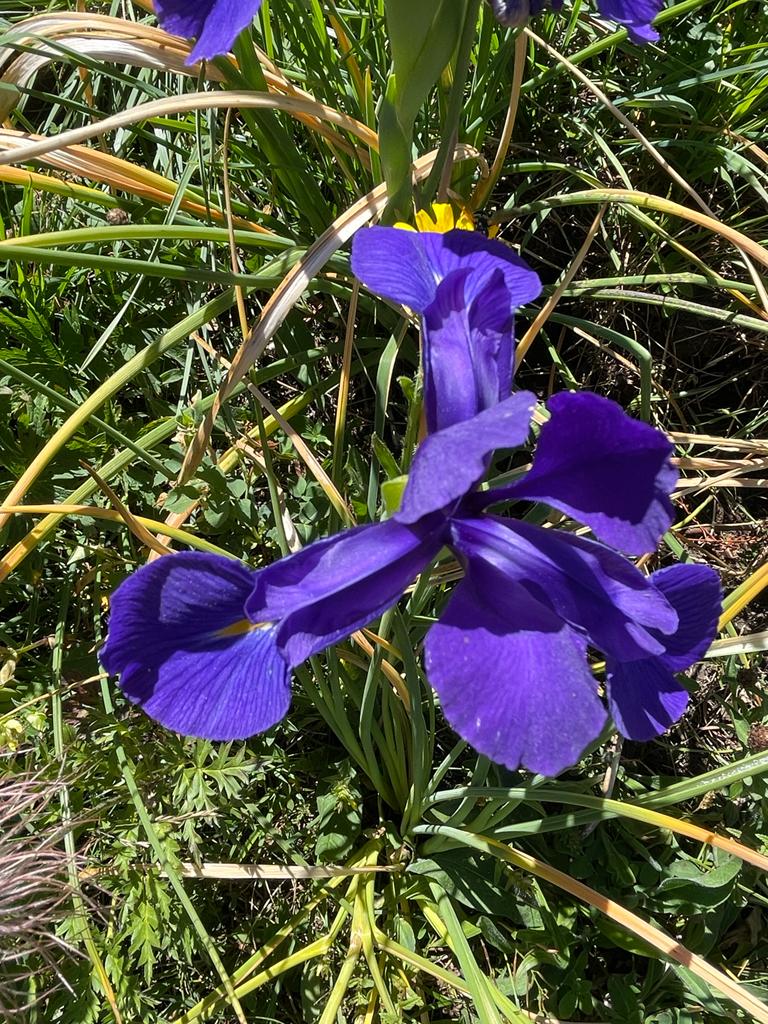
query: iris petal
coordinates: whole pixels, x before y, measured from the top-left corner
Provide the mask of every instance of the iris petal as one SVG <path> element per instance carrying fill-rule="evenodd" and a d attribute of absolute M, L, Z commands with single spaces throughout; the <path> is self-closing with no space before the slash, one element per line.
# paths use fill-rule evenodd
<path fill-rule="evenodd" d="M 473 349 L 469 313 L 464 294 L 466 280 L 470 271 L 461 269 L 453 271 L 439 284 L 434 297 L 424 314 L 423 350 L 425 407 L 428 429 L 432 433 L 458 422 L 470 419 L 482 408 L 499 400 L 498 389 L 481 406 L 476 381 L 475 368 L 476 356 Z M 494 364 L 496 352 L 490 352 L 490 362 Z"/>
<path fill-rule="evenodd" d="M 659 39 L 658 33 L 651 27 L 651 23 L 663 6 L 662 0 L 598 0 L 598 8 L 602 16 L 626 27 L 630 38 L 639 45 Z M 550 7 L 557 12 L 562 6 L 562 0 L 553 0 L 548 4 L 543 0 L 489 0 L 499 22 L 511 26 L 522 24 L 528 16 L 537 14 L 545 7 Z"/>
<path fill-rule="evenodd" d="M 646 740 L 663 732 L 682 716 L 688 701 L 688 692 L 674 677 L 673 672 L 686 669 L 705 654 L 716 632 L 721 608 L 721 589 L 717 574 L 707 566 L 690 563 L 675 565 L 653 573 L 649 581 L 663 595 L 678 614 L 678 626 L 671 635 L 656 634 L 665 648 L 659 657 L 624 663 L 609 660 L 607 667 L 607 685 L 610 709 L 619 731 L 631 739 Z"/>
<path fill-rule="evenodd" d="M 423 312 L 433 300 L 440 276 L 425 252 L 422 233 L 391 227 L 374 226 L 358 231 L 353 238 L 351 261 L 353 272 L 369 290 L 385 298 L 402 304 L 419 313 Z"/>
<path fill-rule="evenodd" d="M 425 642 L 427 676 L 438 694 L 447 720 L 460 735 L 486 756 L 513 769 L 521 766 L 544 775 L 555 775 L 576 762 L 586 747 L 599 735 L 607 716 L 596 694 L 596 685 L 588 669 L 583 642 L 560 618 L 491 568 L 471 565 L 467 577 L 456 589 L 438 623 L 430 629 Z"/>
<path fill-rule="evenodd" d="M 479 559 L 501 571 L 510 581 L 520 584 L 527 592 L 584 635 L 594 647 L 621 660 L 639 659 L 664 653 L 664 636 L 672 634 L 678 625 L 678 614 L 661 592 L 625 558 L 596 542 L 526 523 L 484 517 L 476 519 L 455 519 L 452 526 L 453 546 L 468 565 Z"/>
<path fill-rule="evenodd" d="M 495 402 L 505 400 L 511 393 L 514 363 L 514 317 L 515 307 L 506 285 L 502 272 L 497 269 L 488 278 L 483 288 L 474 295 L 469 313 L 469 321 L 471 325 L 471 343 L 475 358 L 475 374 L 478 392 L 481 397 L 480 408 L 486 408 Z"/>
<path fill-rule="evenodd" d="M 188 38 L 195 37 L 197 41 L 188 59 L 188 63 L 228 53 L 238 34 L 250 25 L 260 8 L 262 0 L 157 0 L 155 7 L 160 24 L 167 31 Z"/>
<path fill-rule="evenodd" d="M 616 726 L 622 735 L 633 740 L 644 741 L 662 733 L 681 717 L 687 705 L 688 693 L 661 659 L 646 659 L 627 663 L 607 662 L 607 686 L 609 707 Z"/>
<path fill-rule="evenodd" d="M 661 537 L 672 521 L 674 510 L 669 496 L 675 485 L 678 473 L 670 461 L 673 446 L 661 432 L 629 416 L 615 402 L 593 394 L 564 392 L 555 396 L 547 403 L 552 417 L 542 428 L 531 470 L 512 486 L 487 494 L 485 501 L 520 499 L 545 502 L 589 526 L 599 539 L 630 554 L 637 555 L 654 551 Z"/>
<path fill-rule="evenodd" d="M 412 465 L 400 510 L 395 517 L 400 523 L 415 523 L 422 517 L 456 503 L 481 479 L 487 468 L 487 457 L 496 449 L 517 447 L 526 440 L 536 399 L 531 392 L 518 392 L 506 400 L 480 413 L 471 420 L 460 422 L 427 437 L 418 448 Z"/>
<path fill-rule="evenodd" d="M 679 619 L 678 627 L 672 635 L 661 637 L 665 648 L 663 659 L 666 666 L 672 670 L 683 671 L 704 656 L 716 634 L 718 621 L 722 610 L 722 593 L 719 579 L 715 571 L 705 565 L 688 563 L 674 565 L 654 572 L 649 579 L 675 609 Z"/>
<path fill-rule="evenodd" d="M 501 243 L 471 231 L 419 232 L 387 227 L 372 227 L 357 232 L 352 245 L 352 266 L 355 273 L 370 290 L 423 314 L 423 343 L 427 426 L 431 434 L 468 418 L 510 396 L 513 367 L 513 334 L 515 309 L 539 295 L 542 287 L 537 274 L 515 253 Z"/>
<path fill-rule="evenodd" d="M 449 272 L 438 286 L 433 300 L 424 313 L 423 353 L 425 406 L 428 430 L 433 433 L 465 420 L 509 397 L 512 377 L 514 310 L 501 270 L 493 270 L 481 292 L 469 304 L 466 294 L 470 287 L 472 273 L 467 269 L 457 269 Z"/>
<path fill-rule="evenodd" d="M 405 589 L 438 552 L 444 541 L 437 521 L 428 520 L 414 528 L 389 520 L 381 523 L 358 527 L 317 542 L 261 571 L 256 578 L 254 589 L 246 604 L 246 613 L 252 622 L 282 620 L 277 635 L 278 646 L 289 664 L 294 666 L 370 622 L 397 601 Z"/>
<path fill-rule="evenodd" d="M 257 574 L 235 561 L 211 554 L 186 552 L 162 557 L 133 573 L 112 595 L 108 639 L 99 656 L 108 673 L 120 675 L 120 685 L 130 700 L 163 725 L 182 734 L 217 740 L 241 739 L 267 729 L 283 718 L 290 704 L 288 667 L 276 648 L 274 627 L 254 628 L 245 621 L 244 606 Z"/>
<path fill-rule="evenodd" d="M 630 39 L 637 44 L 642 44 L 659 40 L 659 34 L 651 27 L 651 23 L 663 6 L 662 0 L 598 0 L 598 8 L 602 16 L 627 28 Z"/>
<path fill-rule="evenodd" d="M 500 271 L 512 306 L 518 308 L 540 296 L 542 286 L 538 276 L 521 257 L 505 244 L 477 232 L 454 230 L 443 234 L 431 233 L 420 235 L 426 256 L 439 279 L 443 279 L 455 269 L 469 268 L 473 271 L 466 295 L 467 304 L 471 304 L 484 290 L 490 277 Z"/>

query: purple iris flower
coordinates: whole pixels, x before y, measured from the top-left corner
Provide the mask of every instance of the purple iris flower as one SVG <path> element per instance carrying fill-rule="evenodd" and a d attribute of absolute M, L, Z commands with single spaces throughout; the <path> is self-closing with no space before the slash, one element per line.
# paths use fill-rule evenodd
<path fill-rule="evenodd" d="M 659 35 L 650 25 L 663 6 L 663 0 L 598 0 L 598 8 L 602 16 L 626 28 L 630 39 L 638 45 L 658 40 Z M 538 14 L 547 6 L 557 11 L 562 7 L 562 0 L 517 0 L 489 0 L 498 20 L 509 26 L 521 25 L 530 16 Z"/>
<path fill-rule="evenodd" d="M 238 34 L 252 23 L 261 6 L 262 0 L 156 0 L 155 8 L 159 22 L 166 31 L 187 38 L 196 38 L 197 42 L 190 54 L 188 63 L 211 58 L 228 52 Z"/>
<path fill-rule="evenodd" d="M 352 262 L 365 284 L 422 312 L 430 430 L 415 455 L 400 510 L 389 520 L 340 532 L 256 572 L 221 556 L 188 552 L 162 558 L 137 570 L 113 594 L 108 640 L 99 657 L 130 698 L 160 723 L 182 733 L 219 740 L 243 738 L 268 729 L 284 716 L 290 703 L 290 670 L 365 625 L 393 604 L 445 546 L 452 550 L 465 573 L 425 641 L 427 673 L 452 727 L 494 761 L 553 776 L 575 762 L 608 720 L 586 657 L 590 647 L 605 654 L 607 706 L 622 735 L 645 740 L 667 729 L 684 711 L 688 693 L 674 676 L 702 656 L 716 631 L 721 594 L 716 573 L 701 565 L 676 565 L 646 577 L 614 547 L 634 555 L 653 551 L 673 515 L 669 495 L 677 478 L 667 437 L 597 395 L 564 393 L 551 398 L 531 469 L 511 484 L 492 490 L 477 490 L 495 451 L 520 447 L 528 437 L 536 397 L 523 391 L 511 395 L 511 320 L 515 307 L 539 289 L 531 271 L 502 245 L 465 232 L 426 235 L 381 227 L 357 234 Z M 497 516 L 488 510 L 513 501 L 544 502 L 589 527 L 596 540 Z"/>

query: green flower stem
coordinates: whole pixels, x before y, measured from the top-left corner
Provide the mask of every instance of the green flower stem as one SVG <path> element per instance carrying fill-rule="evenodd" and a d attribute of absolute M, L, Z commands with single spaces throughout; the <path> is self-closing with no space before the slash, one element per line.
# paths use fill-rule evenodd
<path fill-rule="evenodd" d="M 368 930 L 366 903 L 362 893 L 364 883 L 363 879 L 356 879 L 350 889 L 354 894 L 354 899 L 348 951 L 332 988 L 318 1024 L 334 1024 L 341 1008 L 342 1003 L 351 983 L 354 972 L 363 949 L 363 936 Z M 378 850 L 372 852 L 364 863 L 374 863 L 378 855 Z"/>
<path fill-rule="evenodd" d="M 466 87 L 472 50 L 474 44 L 481 0 L 469 0 L 457 54 L 450 94 L 437 156 L 421 193 L 422 206 L 427 207 L 432 201 L 443 178 L 447 163 L 451 156 L 458 140 L 460 118 L 465 107 Z"/>
<path fill-rule="evenodd" d="M 411 763 L 408 779 L 409 787 L 400 829 L 402 835 L 407 835 L 413 823 L 420 820 L 423 813 L 422 809 L 428 785 L 434 749 L 434 705 L 430 690 L 421 683 L 422 674 L 415 658 L 412 639 L 405 616 L 396 609 L 393 619 L 396 642 L 404 660 L 405 677 L 410 699 L 410 712 L 409 716 Z M 424 706 L 429 708 L 429 723 L 424 720 Z"/>
<path fill-rule="evenodd" d="M 377 791 L 381 792 L 392 791 L 395 801 L 392 806 L 403 807 L 407 800 L 407 784 L 404 773 L 404 767 L 393 753 L 384 737 L 375 742 L 381 735 L 381 728 L 375 717 L 377 698 L 381 696 L 381 687 L 389 685 L 380 672 L 380 664 L 383 657 L 383 649 L 376 644 L 370 663 L 363 692 L 358 730 L 361 744 L 365 753 L 367 769 Z M 378 629 L 379 635 L 387 639 L 394 610 L 390 609 L 382 617 Z M 380 759 L 384 761 L 387 768 L 387 780 L 383 776 L 379 766 Z M 382 699 L 381 706 L 385 706 Z"/>
<path fill-rule="evenodd" d="M 292 249 L 277 257 L 261 270 L 250 274 L 219 270 L 209 270 L 201 267 L 171 263 L 41 247 L 6 244 L 0 253 L 0 258 L 19 262 L 23 264 L 34 264 L 88 268 L 108 273 L 123 273 L 131 275 L 216 285 L 222 287 L 237 286 L 251 288 L 268 288 L 280 282 L 291 267 L 301 259 L 304 250 Z M 336 260 L 336 266 L 340 269 L 342 261 Z"/>
<path fill-rule="evenodd" d="M 198 244 L 205 241 L 225 245 L 229 242 L 230 234 L 227 228 L 201 224 L 187 225 L 175 224 L 130 224 L 115 226 L 96 226 L 38 233 L 0 239 L 0 260 L 5 251 L 19 247 L 30 248 L 44 248 L 71 245 L 101 244 L 112 241 L 147 241 L 154 242 L 158 240 L 190 241 Z M 291 239 L 268 233 L 234 229 L 232 233 L 236 244 L 244 248 L 254 247 L 280 251 L 290 249 L 297 244 Z"/>
<path fill-rule="evenodd" d="M 436 903 L 440 921 L 443 926 L 443 931 L 459 963 L 463 975 L 471 992 L 474 1008 L 477 1013 L 480 1024 L 502 1024 L 489 990 L 489 980 L 480 969 L 468 943 L 452 901 L 444 890 L 436 882 L 429 882 L 429 889 Z"/>

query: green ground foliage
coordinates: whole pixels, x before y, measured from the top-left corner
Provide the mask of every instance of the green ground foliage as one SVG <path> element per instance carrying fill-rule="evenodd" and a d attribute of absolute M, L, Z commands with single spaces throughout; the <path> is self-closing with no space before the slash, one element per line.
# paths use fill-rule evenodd
<path fill-rule="evenodd" d="M 30 972 L 0 988 L 36 1024 L 222 1021 L 336 1022 L 548 1021 L 684 1024 L 768 1019 L 767 893 L 761 867 L 648 819 L 652 808 L 761 850 L 766 846 L 765 607 L 759 588 L 766 538 L 764 497 L 768 395 L 764 264 L 738 250 L 721 226 L 768 243 L 768 15 L 757 0 L 681 0 L 659 18 L 662 41 L 641 51 L 577 3 L 531 23 L 538 37 L 519 43 L 482 8 L 477 26 L 425 97 L 412 129 L 415 154 L 432 152 L 453 132 L 493 163 L 519 67 L 522 81 L 512 140 L 483 211 L 539 272 L 551 296 L 602 209 L 593 240 L 523 360 L 518 381 L 542 397 L 565 388 L 591 388 L 675 434 L 686 480 L 674 527 L 651 567 L 672 558 L 705 560 L 721 573 L 726 595 L 745 596 L 713 656 L 690 673 L 691 710 L 668 736 L 618 749 L 609 737 L 556 782 L 502 770 L 455 741 L 424 679 L 419 647 L 457 575 L 445 557 L 378 625 L 370 651 L 348 640 L 298 671 L 291 714 L 277 729 L 244 743 L 216 744 L 173 736 L 131 707 L 96 662 L 111 590 L 147 557 L 147 547 L 88 470 L 91 466 L 154 537 L 170 522 L 173 546 L 222 550 L 260 566 L 280 556 L 289 527 L 303 543 L 340 528 L 337 490 L 358 523 L 381 516 L 384 482 L 407 472 L 419 424 L 418 328 L 397 310 L 354 290 L 346 245 L 317 271 L 216 418 L 208 448 L 180 483 L 181 467 L 243 337 L 237 294 L 250 327 L 287 272 L 330 224 L 383 179 L 379 157 L 363 137 L 239 103 L 227 113 L 178 103 L 87 139 L 84 163 L 50 152 L 16 165 L 39 176 L 20 180 L 0 165 L 0 494 L 28 473 L 25 504 L 89 505 L 112 514 L 13 515 L 0 536 L 5 557 L 0 630 L 0 750 L 5 783 L 35 772 L 38 787 L 60 781 L 23 811 L 22 839 L 62 851 L 67 886 L 34 941 L 5 963 Z M 15 130 L 50 137 L 158 99 L 233 89 L 263 92 L 267 83 L 251 40 L 237 42 L 238 67 L 219 59 L 208 78 L 128 64 L 116 41 L 86 52 L 29 17 L 68 10 L 59 0 L 31 0 L 0 19 L 2 150 Z M 252 36 L 287 82 L 374 130 L 391 63 L 381 0 L 269 0 Z M 734 982 L 743 1002 L 630 931 L 617 906 L 652 924 Z M 288 865 L 284 879 L 186 877 L 189 865 Z M 450 187 L 467 200 L 479 180 L 477 158 L 455 164 Z M 148 12 L 127 0 L 87 10 L 153 26 Z M 545 864 L 615 902 L 596 906 L 534 865 Z M 318 879 L 304 868 L 332 863 L 387 868 Z M 48 52 L 31 73 L 10 81 L 19 57 Z M 314 458 L 309 460 L 270 411 L 278 408 Z M 712 217 L 696 224 L 670 202 Z M 521 337 L 538 310 L 518 318 Z"/>

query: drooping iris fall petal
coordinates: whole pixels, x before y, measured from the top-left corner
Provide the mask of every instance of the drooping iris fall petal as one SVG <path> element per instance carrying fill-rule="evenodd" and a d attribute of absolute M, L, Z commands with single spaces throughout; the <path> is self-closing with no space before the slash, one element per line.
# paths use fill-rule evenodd
<path fill-rule="evenodd" d="M 716 634 L 718 621 L 722 608 L 722 590 L 718 574 L 708 566 L 694 563 L 672 565 L 651 574 L 650 581 L 676 611 L 678 616 L 678 626 L 672 635 L 663 637 L 665 665 L 674 670 L 683 671 L 704 656 Z"/>
<path fill-rule="evenodd" d="M 251 592 L 256 574 L 237 561 L 199 551 L 165 556 L 140 568 L 125 580 L 111 597 L 108 637 L 99 657 L 107 672 L 120 675 L 120 685 L 130 700 L 167 728 L 186 735 L 219 740 L 244 738 L 269 728 L 283 718 L 291 702 L 287 664 L 277 650 L 274 626 L 253 627 L 245 618 L 244 603 Z"/>
<path fill-rule="evenodd" d="M 678 624 L 678 614 L 661 592 L 624 557 L 593 541 L 523 522 L 484 517 L 462 519 L 457 516 L 452 521 L 452 545 L 467 565 L 481 562 L 494 567 L 512 584 L 518 585 L 588 639 L 592 646 L 623 661 L 659 654 L 665 650 L 661 635 L 672 635 Z"/>
<path fill-rule="evenodd" d="M 671 670 L 664 665 L 661 659 L 647 659 L 624 663 L 611 663 L 607 676 L 609 692 L 608 702 L 612 717 L 619 732 L 625 737 L 639 741 L 646 741 L 662 733 L 681 717 L 688 703 L 688 692 L 677 680 Z"/>
<path fill-rule="evenodd" d="M 562 619 L 490 566 L 471 565 L 464 581 L 459 584 L 439 620 L 426 635 L 425 650 L 427 675 L 439 696 L 447 720 L 458 733 L 489 758 L 514 770 L 522 765 L 534 772 L 553 776 L 576 762 L 586 747 L 598 736 L 607 719 L 585 657 L 585 643 Z"/>
<path fill-rule="evenodd" d="M 707 566 L 695 564 L 678 564 L 653 573 L 649 581 L 666 599 L 678 614 L 678 626 L 672 634 L 658 636 L 665 650 L 657 657 L 625 663 L 608 658 L 606 675 L 609 707 L 618 730 L 626 737 L 637 740 L 648 740 L 666 730 L 683 715 L 688 701 L 688 692 L 676 679 L 674 673 L 687 669 L 704 655 L 716 633 L 721 607 L 721 587 L 716 573 Z"/>
<path fill-rule="evenodd" d="M 593 394 L 564 392 L 551 398 L 547 404 L 551 417 L 541 430 L 532 467 L 526 475 L 508 487 L 484 495 L 483 500 L 489 504 L 495 498 L 541 501 L 568 514 L 591 529 L 600 540 L 628 553 L 638 555 L 654 551 L 675 515 L 669 496 L 677 481 L 678 471 L 671 463 L 672 445 L 660 431 L 627 415 L 616 402 Z"/>

